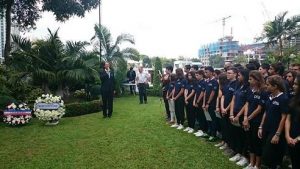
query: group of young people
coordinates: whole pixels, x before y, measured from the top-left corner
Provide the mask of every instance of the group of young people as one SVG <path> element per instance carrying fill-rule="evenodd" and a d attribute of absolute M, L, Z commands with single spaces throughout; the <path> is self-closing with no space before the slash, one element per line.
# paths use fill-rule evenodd
<path fill-rule="evenodd" d="M 262 163 L 269 168 L 275 169 L 281 166 L 284 155 L 289 155 L 291 160 L 293 169 L 300 169 L 300 89 L 299 85 L 300 81 L 300 64 L 293 64 L 286 72 L 284 65 L 280 63 L 260 65 L 257 61 L 252 61 L 245 66 L 238 64 L 234 65 L 226 64 L 223 71 L 215 70 L 210 66 L 202 68 L 199 71 L 197 66 L 186 65 L 184 70 L 180 68 L 176 69 L 174 75 L 172 66 L 166 67 L 166 74 L 162 77 L 163 89 L 163 95 L 166 111 L 168 121 L 171 127 L 191 133 L 198 137 L 207 138 L 207 141 L 212 142 L 221 141 L 214 145 L 225 152 L 223 153 L 230 156 L 229 160 L 248 169 L 254 169 L 261 168 Z M 187 126 L 185 127 L 185 120 L 187 120 Z"/>

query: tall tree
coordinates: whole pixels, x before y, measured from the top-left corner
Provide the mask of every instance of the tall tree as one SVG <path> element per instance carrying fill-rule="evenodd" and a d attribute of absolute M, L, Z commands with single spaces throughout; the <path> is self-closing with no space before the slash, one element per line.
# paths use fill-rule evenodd
<path fill-rule="evenodd" d="M 284 43 L 286 40 L 290 40 L 291 37 L 300 35 L 300 15 L 296 15 L 286 19 L 286 16 L 288 12 L 286 11 L 276 16 L 274 20 L 272 21 L 267 22 L 264 26 L 263 32 L 261 37 L 259 38 L 262 39 L 266 39 L 268 44 L 274 46 L 274 45 L 278 46 L 280 59 L 281 61 L 283 56 Z"/>
<path fill-rule="evenodd" d="M 6 21 L 6 35 L 4 57 L 6 62 L 9 62 L 9 54 L 11 50 L 11 26 L 13 22 L 22 29 L 27 29 L 34 28 L 37 20 L 41 17 L 41 13 L 44 11 L 49 11 L 53 13 L 58 21 L 67 21 L 70 17 L 74 16 L 85 17 L 85 12 L 95 8 L 99 5 L 100 0 L 1 0 L 0 7 L 0 15 L 3 16 L 4 14 Z"/>
<path fill-rule="evenodd" d="M 160 83 L 160 73 L 162 73 L 162 63 L 160 58 L 158 57 L 155 58 L 154 68 L 153 83 L 153 87 L 155 91 L 160 91 L 161 88 Z"/>

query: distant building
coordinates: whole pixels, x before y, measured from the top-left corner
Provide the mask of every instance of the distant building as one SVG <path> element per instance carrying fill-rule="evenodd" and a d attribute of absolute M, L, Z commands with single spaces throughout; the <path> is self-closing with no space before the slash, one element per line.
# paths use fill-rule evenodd
<path fill-rule="evenodd" d="M 5 19 L 4 17 L 0 17 L 0 63 L 3 63 L 4 59 L 4 55 L 5 41 Z"/>
<path fill-rule="evenodd" d="M 232 62 L 234 58 L 235 57 L 242 54 L 242 51 L 240 50 L 239 41 L 235 41 L 233 40 L 233 36 L 227 36 L 225 37 L 218 40 L 220 41 L 204 45 L 199 49 L 198 54 L 199 57 L 204 66 L 208 66 L 209 64 L 209 57 L 212 56 L 218 55 L 225 58 L 225 62 Z"/>
<path fill-rule="evenodd" d="M 5 17 L 0 17 L 0 63 L 3 63 L 4 59 L 4 52 L 5 46 L 6 30 L 6 24 Z M 11 34 L 14 35 L 18 35 L 20 34 L 20 30 L 17 26 L 17 25 L 12 24 L 11 30 Z"/>
<path fill-rule="evenodd" d="M 243 53 L 243 55 L 247 57 L 248 63 L 249 61 L 250 60 L 257 60 L 261 63 L 262 61 L 266 59 L 266 53 L 267 49 L 265 44 L 263 43 L 260 43 L 256 44 L 251 44 L 245 45 L 241 45 L 241 48 L 240 48 Z"/>

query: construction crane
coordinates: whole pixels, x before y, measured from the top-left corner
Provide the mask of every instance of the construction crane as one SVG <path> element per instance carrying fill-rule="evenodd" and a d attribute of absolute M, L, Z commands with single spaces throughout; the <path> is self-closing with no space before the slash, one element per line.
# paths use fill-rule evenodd
<path fill-rule="evenodd" d="M 226 20 L 230 18 L 232 16 L 226 16 L 228 17 L 223 17 L 222 19 L 223 33 L 223 37 L 221 38 L 224 38 L 225 34 L 225 26 Z"/>

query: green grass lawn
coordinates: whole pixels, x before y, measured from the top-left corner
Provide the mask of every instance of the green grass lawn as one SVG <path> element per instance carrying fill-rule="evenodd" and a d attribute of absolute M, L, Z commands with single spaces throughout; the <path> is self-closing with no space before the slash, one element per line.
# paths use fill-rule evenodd
<path fill-rule="evenodd" d="M 221 151 L 216 148 L 211 144 L 192 135 L 169 127 L 164 121 L 163 106 L 158 98 L 150 97 L 148 104 L 138 105 L 138 96 L 134 97 L 124 97 L 119 99 L 115 99 L 114 111 L 112 119 L 102 119 L 102 112 L 88 115 L 70 118 L 63 118 L 57 126 L 46 126 L 41 122 L 35 119 L 28 125 L 21 127 L 10 127 L 2 123 L 0 125 L 0 168 L 41 168 L 45 169 L 60 168 L 97 168 L 106 169 L 115 168 L 142 169 L 140 168 L 150 169 L 154 168 L 161 169 L 203 169 L 224 169 L 226 168 L 231 169 L 238 168 L 234 163 L 230 162 L 226 156 L 222 155 Z"/>

